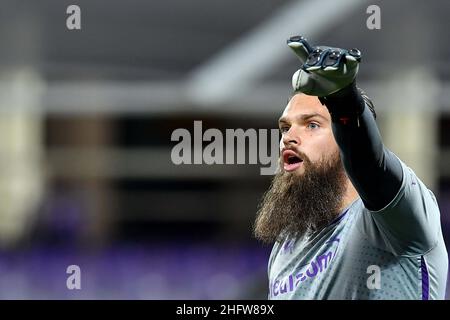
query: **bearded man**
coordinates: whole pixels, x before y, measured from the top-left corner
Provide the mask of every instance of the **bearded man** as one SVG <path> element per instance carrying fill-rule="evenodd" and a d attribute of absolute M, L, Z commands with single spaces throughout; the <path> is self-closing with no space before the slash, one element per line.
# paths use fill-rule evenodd
<path fill-rule="evenodd" d="M 268 299 L 445 299 L 448 259 L 441 228 L 439 207 L 434 195 L 405 163 L 384 146 L 376 122 L 376 116 L 373 104 L 364 92 L 355 85 L 362 53 L 356 49 L 347 50 L 322 46 L 312 47 L 304 37 L 296 36 L 288 39 L 288 45 L 300 59 L 302 66 L 292 77 L 294 93 L 278 122 L 282 137 L 280 143 L 280 167 L 261 203 L 254 226 L 255 237 L 267 243 L 274 243 L 268 264 L 269 287 Z"/>

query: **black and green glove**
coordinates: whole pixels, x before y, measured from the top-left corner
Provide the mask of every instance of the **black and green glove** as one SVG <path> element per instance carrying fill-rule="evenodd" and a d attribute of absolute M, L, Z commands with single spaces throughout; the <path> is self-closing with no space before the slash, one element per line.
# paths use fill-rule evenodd
<path fill-rule="evenodd" d="M 361 52 L 357 49 L 345 50 L 345 49 L 322 46 L 312 47 L 303 36 L 294 36 L 287 40 L 288 46 L 293 50 L 300 60 L 302 64 L 301 68 L 295 72 L 292 78 L 292 85 L 295 92 L 301 92 L 310 95 L 321 97 L 325 97 L 337 92 L 353 83 L 356 77 L 361 59 Z"/>

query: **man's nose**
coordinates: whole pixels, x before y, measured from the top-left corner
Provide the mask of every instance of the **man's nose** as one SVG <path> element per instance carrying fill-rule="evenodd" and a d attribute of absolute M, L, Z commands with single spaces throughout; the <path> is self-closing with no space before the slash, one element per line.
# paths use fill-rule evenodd
<path fill-rule="evenodd" d="M 300 142 L 300 138 L 295 133 L 293 129 L 292 131 L 292 127 L 286 132 L 285 132 L 282 138 L 282 143 L 283 141 L 284 146 L 293 145 L 298 145 Z"/>

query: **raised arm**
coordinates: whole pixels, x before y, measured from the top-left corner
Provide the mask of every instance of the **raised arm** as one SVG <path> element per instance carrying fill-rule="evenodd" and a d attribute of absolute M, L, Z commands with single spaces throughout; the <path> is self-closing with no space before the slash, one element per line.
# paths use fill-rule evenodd
<path fill-rule="evenodd" d="M 322 46 L 312 47 L 303 37 L 298 36 L 289 38 L 288 44 L 302 62 L 302 67 L 293 76 L 292 83 L 294 90 L 319 97 L 320 101 L 327 107 L 331 115 L 334 135 L 340 150 L 343 163 L 349 177 L 367 208 L 373 211 L 381 210 L 392 201 L 400 189 L 402 182 L 402 168 L 399 159 L 384 146 L 375 120 L 375 114 L 372 114 L 369 100 L 364 99 L 361 92 L 356 86 L 356 80 L 361 54 L 357 49 L 347 50 Z"/>

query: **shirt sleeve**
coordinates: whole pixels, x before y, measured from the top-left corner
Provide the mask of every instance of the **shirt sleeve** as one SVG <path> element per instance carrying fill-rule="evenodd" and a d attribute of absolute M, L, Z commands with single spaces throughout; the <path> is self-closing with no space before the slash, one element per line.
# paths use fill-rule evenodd
<path fill-rule="evenodd" d="M 330 111 L 334 135 L 341 152 L 341 156 L 346 172 L 362 200 L 366 212 L 362 217 L 364 233 L 372 239 L 377 245 L 398 255 L 411 255 L 422 254 L 433 248 L 437 243 L 441 231 L 439 209 L 435 197 L 409 167 L 402 163 L 398 157 L 384 146 L 382 139 L 375 120 L 361 95 L 358 91 L 355 82 L 339 92 L 321 99 Z"/>
<path fill-rule="evenodd" d="M 410 256 L 424 254 L 436 246 L 438 241 L 441 230 L 440 225 L 440 212 L 436 199 L 434 195 L 415 174 L 413 170 L 400 161 L 403 172 L 403 180 L 400 188 L 397 194 L 391 202 L 382 209 L 375 211 L 367 209 L 368 213 L 364 215 L 365 227 L 367 233 L 373 238 L 378 238 L 388 250 L 392 252 L 396 255 Z"/>
<path fill-rule="evenodd" d="M 402 170 L 399 159 L 389 150 L 384 145 L 374 117 L 354 83 L 337 93 L 322 99 L 331 113 L 333 134 L 339 147 L 342 161 L 347 174 L 362 200 L 366 208 L 373 210 L 379 210 L 391 202 L 399 190 L 402 182 Z"/>

